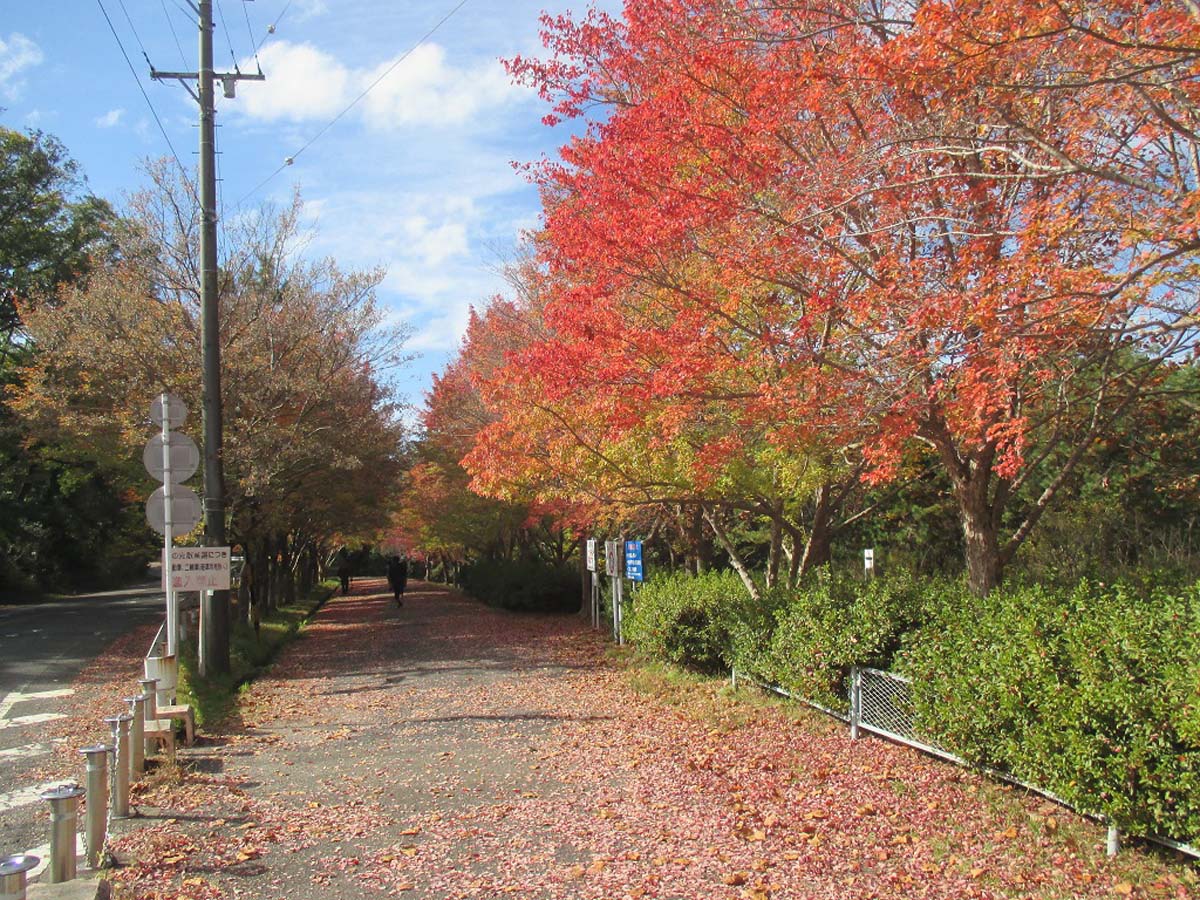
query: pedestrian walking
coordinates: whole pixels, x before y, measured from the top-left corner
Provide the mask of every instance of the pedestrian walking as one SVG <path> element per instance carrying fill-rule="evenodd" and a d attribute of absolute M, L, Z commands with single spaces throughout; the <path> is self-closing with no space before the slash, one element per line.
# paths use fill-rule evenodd
<path fill-rule="evenodd" d="M 387 577 L 397 606 L 403 606 L 402 599 L 406 588 L 408 569 L 408 561 L 395 554 L 389 561 L 387 569 Z"/>
<path fill-rule="evenodd" d="M 351 582 L 352 568 L 348 557 L 343 555 L 340 560 L 337 570 L 337 574 L 340 580 L 342 595 L 344 596 L 348 594 Z"/>

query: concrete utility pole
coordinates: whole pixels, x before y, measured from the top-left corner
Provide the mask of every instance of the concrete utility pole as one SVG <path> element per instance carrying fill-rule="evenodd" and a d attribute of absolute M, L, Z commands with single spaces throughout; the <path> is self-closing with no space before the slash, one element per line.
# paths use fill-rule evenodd
<path fill-rule="evenodd" d="M 200 238 L 201 270 L 201 310 L 203 377 L 204 481 L 205 546 L 222 547 L 226 545 L 222 449 L 223 439 L 220 358 L 215 157 L 215 109 L 214 80 L 220 77 L 226 97 L 233 98 L 238 80 L 264 81 L 265 77 L 260 71 L 255 74 L 229 73 L 215 74 L 213 70 L 213 0 L 187 1 L 197 14 L 199 27 L 199 72 L 161 72 L 151 69 L 151 77 L 156 80 L 179 80 L 200 106 L 199 179 L 202 226 Z M 229 591 L 205 591 L 201 604 L 202 632 L 200 648 L 200 668 L 203 675 L 229 672 L 230 620 Z"/>

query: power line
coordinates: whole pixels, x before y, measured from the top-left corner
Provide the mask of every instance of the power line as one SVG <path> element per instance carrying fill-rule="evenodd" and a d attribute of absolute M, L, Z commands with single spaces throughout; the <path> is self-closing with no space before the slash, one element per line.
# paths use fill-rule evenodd
<path fill-rule="evenodd" d="M 259 71 L 261 71 L 261 63 L 258 57 L 258 48 L 255 43 L 253 32 L 248 11 L 248 0 L 242 0 L 241 4 L 243 11 L 247 28 L 248 39 L 252 50 L 252 54 Z"/>
<path fill-rule="evenodd" d="M 166 0 L 161 0 L 162 9 L 166 18 L 171 32 L 180 55 L 181 60 L 186 69 L 187 64 L 187 60 L 173 22 L 166 6 Z"/>
<path fill-rule="evenodd" d="M 235 72 L 240 72 L 237 62 L 235 53 L 227 22 L 227 18 L 224 13 L 220 0 L 216 0 L 216 6 L 226 38 L 229 49 L 231 59 Z"/>
<path fill-rule="evenodd" d="M 133 77 L 174 159 L 194 200 L 199 204 L 192 181 L 181 161 L 157 112 L 137 75 L 136 71 L 105 7 L 102 0 L 96 0 Z"/>
<path fill-rule="evenodd" d="M 153 65 L 150 61 L 146 49 L 130 16 L 123 0 L 118 0 L 126 19 L 148 65 L 153 69 Z"/>
<path fill-rule="evenodd" d="M 272 24 L 268 28 L 262 39 L 255 45 L 255 54 L 265 41 L 267 36 L 274 34 L 280 22 L 292 4 L 293 0 L 287 0 L 283 8 Z"/>
<path fill-rule="evenodd" d="M 236 206 L 240 207 L 243 202 L 256 193 L 286 168 L 294 163 L 297 158 L 325 134 L 384 80 L 402 63 L 434 34 L 451 18 L 471 0 L 461 0 L 414 44 L 410 47 L 354 99 L 302 146 L 285 160 L 279 167 L 237 202 Z"/>

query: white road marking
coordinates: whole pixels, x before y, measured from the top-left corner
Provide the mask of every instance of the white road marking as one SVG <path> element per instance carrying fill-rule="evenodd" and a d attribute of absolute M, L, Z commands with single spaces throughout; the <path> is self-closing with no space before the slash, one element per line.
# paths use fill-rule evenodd
<path fill-rule="evenodd" d="M 17 717 L 6 720 L 0 720 L 0 731 L 9 728 L 43 723 L 57 720 L 67 718 L 66 714 L 52 713 L 47 713 Z"/>
<path fill-rule="evenodd" d="M 60 787 L 64 782 L 60 781 L 46 783 L 35 787 L 30 787 L 0 795 L 0 812 L 4 812 L 9 810 L 42 802 L 40 795 L 47 790 Z"/>
<path fill-rule="evenodd" d="M 0 749 L 0 759 L 18 759 L 34 757 L 49 754 L 52 750 L 52 744 L 48 743 L 34 743 L 5 749 Z"/>
<path fill-rule="evenodd" d="M 53 699 L 68 696 L 74 693 L 73 689 L 66 688 L 27 693 L 19 691 L 10 692 L 0 699 L 0 720 L 6 719 L 13 706 L 18 703 L 30 700 L 43 699 Z"/>

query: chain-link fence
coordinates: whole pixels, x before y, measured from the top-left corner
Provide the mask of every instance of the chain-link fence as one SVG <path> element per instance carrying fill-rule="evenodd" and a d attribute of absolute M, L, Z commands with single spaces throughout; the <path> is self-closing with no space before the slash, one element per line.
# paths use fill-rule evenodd
<path fill-rule="evenodd" d="M 849 723 L 852 739 L 857 739 L 862 731 L 871 732 L 966 767 L 972 765 L 921 734 L 918 728 L 911 678 L 870 667 L 851 667 L 848 695 L 845 708 L 832 709 L 774 685 L 764 684 L 735 671 L 731 674 L 735 688 L 740 681 L 749 681 L 760 687 L 809 706 Z M 1070 804 L 1040 787 L 1022 782 L 1005 773 L 984 768 L 987 774 L 1039 793 L 1070 808 Z M 1200 857 L 1200 848 L 1157 836 L 1148 836 L 1148 840 L 1195 857 Z M 1106 847 L 1111 856 L 1120 845 L 1121 835 L 1117 828 L 1110 825 Z"/>

